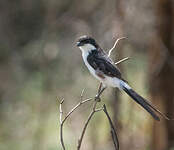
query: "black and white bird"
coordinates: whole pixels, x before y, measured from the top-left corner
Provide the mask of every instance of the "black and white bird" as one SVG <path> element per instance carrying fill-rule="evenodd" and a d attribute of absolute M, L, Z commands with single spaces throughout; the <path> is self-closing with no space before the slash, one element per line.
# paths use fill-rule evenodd
<path fill-rule="evenodd" d="M 81 49 L 84 62 L 87 67 L 92 75 L 96 78 L 102 83 L 103 87 L 100 93 L 102 93 L 106 87 L 114 87 L 124 91 L 134 100 L 140 105 L 147 111 L 151 114 L 154 119 L 159 121 L 160 120 L 158 116 L 157 116 L 155 112 L 157 112 L 161 114 L 159 111 L 146 100 L 134 91 L 122 77 L 121 74 L 120 70 L 118 69 L 112 60 L 108 56 L 100 47 L 92 37 L 87 36 L 83 36 L 79 38 L 77 42 L 77 46 Z"/>

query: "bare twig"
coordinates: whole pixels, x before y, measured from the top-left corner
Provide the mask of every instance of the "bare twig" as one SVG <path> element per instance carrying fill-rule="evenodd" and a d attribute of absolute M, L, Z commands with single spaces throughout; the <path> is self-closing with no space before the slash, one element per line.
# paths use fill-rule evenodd
<path fill-rule="evenodd" d="M 59 106 L 60 118 L 60 141 L 63 148 L 63 150 L 65 150 L 65 147 L 63 137 L 63 127 L 64 123 L 69 116 L 80 106 L 83 104 L 92 100 L 92 98 L 89 98 L 85 100 L 83 100 L 83 96 L 84 90 L 82 90 L 80 98 L 81 98 L 81 101 L 75 106 L 70 110 L 71 111 L 66 114 L 68 115 L 65 115 L 64 119 L 62 119 L 63 117 L 62 105 L 64 101 L 64 99 L 62 99 Z"/>
<path fill-rule="evenodd" d="M 64 100 L 63 98 L 60 102 L 59 111 L 60 109 L 60 124 L 62 121 L 62 117 L 63 113 L 62 109 L 62 105 L 64 101 Z"/>
<path fill-rule="evenodd" d="M 95 107 L 97 107 L 97 103 L 99 102 L 96 98 L 100 99 L 100 97 L 96 97 L 94 101 L 93 102 L 92 110 L 91 111 L 88 117 L 82 130 L 82 132 L 78 141 L 77 148 L 77 150 L 80 150 L 82 142 L 83 139 L 88 125 L 90 121 L 95 113 L 103 110 L 105 113 L 109 121 L 111 128 L 111 133 L 114 145 L 116 150 L 120 149 L 119 148 L 119 145 L 117 135 L 112 122 L 110 118 L 105 105 L 103 107 L 97 108 Z M 60 103 L 60 107 L 59 105 L 60 113 L 60 136 L 61 144 L 63 148 L 63 150 L 65 150 L 65 147 L 63 139 L 63 127 L 64 123 L 69 116 L 81 105 L 87 102 L 92 100 L 91 98 L 84 100 L 83 101 L 83 96 L 84 90 L 82 90 L 80 98 L 81 98 L 81 101 L 74 107 L 70 110 L 64 118 L 63 120 L 62 117 L 63 119 L 62 115 L 63 117 L 62 105 L 64 101 L 64 98 Z M 98 91 L 99 92 L 100 92 L 102 84 L 100 84 Z"/>
<path fill-rule="evenodd" d="M 122 38 L 118 38 L 114 44 L 114 46 L 110 49 L 108 53 L 108 57 L 110 57 L 111 53 L 116 46 L 120 40 L 125 39 L 127 38 L 125 37 L 120 37 Z M 115 65 L 117 65 L 129 59 L 129 57 L 125 57 L 127 58 L 124 58 L 115 63 Z"/>
<path fill-rule="evenodd" d="M 77 150 L 80 150 L 83 138 L 88 125 L 92 117 L 95 113 L 96 112 L 103 110 L 102 108 L 98 109 L 96 109 L 96 104 L 97 106 L 98 101 L 94 101 L 94 102 L 91 113 L 89 115 L 86 121 L 84 126 L 80 137 L 78 141 Z"/>
<path fill-rule="evenodd" d="M 92 100 L 92 98 L 91 98 L 84 100 L 80 102 L 74 107 L 69 111 L 71 112 L 68 112 L 68 113 L 63 120 L 62 122 L 63 124 L 66 120 L 77 108 L 83 104 Z"/>
<path fill-rule="evenodd" d="M 62 109 L 62 105 L 64 101 L 64 99 L 62 99 L 60 103 L 59 109 L 60 113 L 60 141 L 63 148 L 63 150 L 65 150 L 65 147 L 63 139 L 63 126 L 62 117 L 63 113 Z"/>
<path fill-rule="evenodd" d="M 102 82 L 100 82 L 98 89 L 98 93 L 100 93 L 102 86 Z"/>
<path fill-rule="evenodd" d="M 103 106 L 103 110 L 105 113 L 107 117 L 111 128 L 111 132 L 112 138 L 114 144 L 115 150 L 119 150 L 119 143 L 116 131 L 113 124 L 111 119 L 107 111 L 105 104 Z"/>
<path fill-rule="evenodd" d="M 83 89 L 80 96 L 80 100 L 82 101 L 83 100 L 83 96 L 85 89 Z"/>
<path fill-rule="evenodd" d="M 95 113 L 95 112 L 99 112 L 99 111 L 103 110 L 103 107 L 98 109 L 96 109 L 97 104 L 99 101 L 97 100 L 100 100 L 100 97 L 95 97 L 95 99 L 93 105 L 92 110 L 88 117 L 82 130 L 81 136 L 80 137 L 78 141 L 77 150 L 80 150 L 83 138 L 86 131 L 88 125 L 92 117 Z M 102 83 L 100 83 L 98 90 L 98 95 L 100 93 L 102 85 Z"/>
<path fill-rule="evenodd" d="M 109 51 L 108 53 L 108 57 L 110 57 L 111 53 L 116 46 L 120 40 L 125 39 L 127 38 L 125 37 L 120 37 L 122 38 L 118 38 L 115 42 L 113 46 Z"/>
<path fill-rule="evenodd" d="M 117 65 L 123 62 L 128 60 L 129 59 L 131 58 L 127 57 L 125 58 L 124 58 L 115 63 L 115 65 Z"/>

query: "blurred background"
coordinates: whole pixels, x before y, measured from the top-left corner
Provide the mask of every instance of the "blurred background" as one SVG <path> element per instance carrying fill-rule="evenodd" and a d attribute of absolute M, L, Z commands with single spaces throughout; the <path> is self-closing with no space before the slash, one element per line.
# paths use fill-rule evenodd
<path fill-rule="evenodd" d="M 80 101 L 80 92 L 85 88 L 84 98 L 92 97 L 96 95 L 98 83 L 90 74 L 83 63 L 80 50 L 77 48 L 75 42 L 79 36 L 86 34 L 94 37 L 104 50 L 109 50 L 113 45 L 116 39 L 123 36 L 128 38 L 128 40 L 121 40 L 112 54 L 113 61 L 117 61 L 125 57 L 131 57 L 131 59 L 117 66 L 123 71 L 123 76 L 138 93 L 152 101 L 159 109 L 170 117 L 174 117 L 174 6 L 174 1 L 170 0 L 148 0 L 144 1 L 136 0 L 72 0 L 20 0 L 16 1 L 2 0 L 0 2 L 0 112 L 0 150 L 61 150 L 59 135 L 59 106 L 57 98 L 64 98 L 63 111 L 66 113 L 76 104 Z M 174 122 L 161 119 L 161 122 L 153 121 L 150 115 L 137 105 L 124 93 L 108 88 L 102 96 L 102 100 L 101 104 L 106 103 L 110 114 L 117 130 L 120 143 L 120 150 L 174 150 Z M 90 123 L 84 138 L 82 145 L 82 150 L 99 150 L 114 149 L 110 135 L 109 125 L 104 114 L 101 112 L 96 114 Z M 64 128 L 64 139 L 67 149 L 75 149 L 84 123 L 90 111 L 91 103 L 89 102 L 74 113 L 67 121 Z"/>

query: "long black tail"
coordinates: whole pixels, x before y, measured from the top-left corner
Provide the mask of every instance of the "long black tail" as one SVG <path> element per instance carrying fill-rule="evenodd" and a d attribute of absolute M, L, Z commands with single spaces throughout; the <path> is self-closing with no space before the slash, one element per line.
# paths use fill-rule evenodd
<path fill-rule="evenodd" d="M 138 94 L 133 90 L 132 89 L 125 86 L 122 86 L 122 89 L 134 100 L 140 105 L 148 112 L 150 113 L 155 120 L 160 121 L 160 118 L 156 115 L 155 111 L 159 113 L 157 109 L 156 111 L 156 108 L 155 108 L 146 100 Z"/>

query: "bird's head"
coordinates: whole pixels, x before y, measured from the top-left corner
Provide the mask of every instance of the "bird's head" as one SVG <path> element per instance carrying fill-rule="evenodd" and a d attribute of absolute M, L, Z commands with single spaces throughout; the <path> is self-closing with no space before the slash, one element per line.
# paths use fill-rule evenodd
<path fill-rule="evenodd" d="M 77 42 L 77 46 L 82 50 L 88 51 L 97 49 L 99 47 L 95 40 L 91 37 L 85 35 L 85 36 L 80 37 Z"/>

